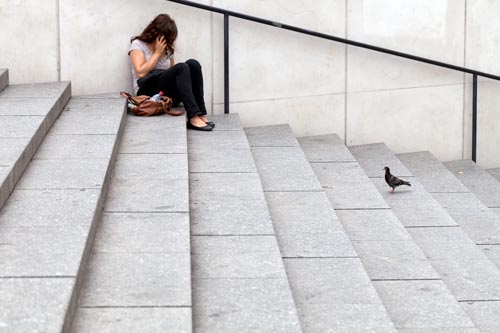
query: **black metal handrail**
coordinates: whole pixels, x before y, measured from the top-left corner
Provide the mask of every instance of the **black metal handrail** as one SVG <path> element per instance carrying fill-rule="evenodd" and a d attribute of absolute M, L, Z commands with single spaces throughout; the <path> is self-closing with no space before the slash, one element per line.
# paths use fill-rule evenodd
<path fill-rule="evenodd" d="M 235 17 L 240 19 L 291 31 L 341 43 L 382 53 L 391 55 L 437 66 L 473 75 L 473 94 L 472 155 L 472 160 L 476 162 L 477 128 L 477 98 L 478 76 L 500 81 L 500 76 L 442 62 L 397 51 L 351 40 L 343 38 L 297 27 L 236 12 L 220 8 L 184 0 L 166 0 L 168 1 L 217 13 L 224 15 L 224 112 L 229 114 L 229 17 Z"/>

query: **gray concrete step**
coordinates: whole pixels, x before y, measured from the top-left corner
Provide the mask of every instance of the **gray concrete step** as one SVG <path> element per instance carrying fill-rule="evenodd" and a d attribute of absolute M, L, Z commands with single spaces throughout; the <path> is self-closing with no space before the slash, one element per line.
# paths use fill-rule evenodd
<path fill-rule="evenodd" d="M 287 332 L 300 332 L 301 328 L 285 270 L 276 239 L 259 178 L 246 137 L 236 114 L 213 117 L 216 126 L 213 132 L 188 131 L 190 183 L 190 198 L 193 289 L 193 322 L 195 331 L 204 332 L 246 332 L 250 331 Z"/>
<path fill-rule="evenodd" d="M 8 86 L 9 82 L 9 74 L 7 69 L 0 69 L 0 92 L 5 88 Z"/>
<path fill-rule="evenodd" d="M 129 114 L 127 120 L 101 221 L 98 228 L 80 296 L 78 309 L 72 328 L 72 332 L 192 332 L 190 238 L 188 191 L 188 166 L 185 118 L 164 115 L 153 117 L 136 117 Z"/>
<path fill-rule="evenodd" d="M 103 201 L 117 149 L 117 142 L 120 138 L 124 113 L 124 101 L 120 99 L 73 98 L 55 122 L 0 213 L 0 318 L 1 328 L 11 332 L 41 331 L 46 332 L 68 331 L 76 305 L 84 269 L 92 245 L 96 223 L 101 214 Z M 9 92 L 10 87 L 3 92 Z"/>
<path fill-rule="evenodd" d="M 464 185 L 482 201 L 486 205 L 500 217 L 500 184 L 492 174 L 476 165 L 477 164 L 470 160 L 461 160 L 442 163 L 460 180 L 460 182 Z"/>
<path fill-rule="evenodd" d="M 495 214 L 466 187 L 456 178 L 454 174 L 441 163 L 429 152 L 416 152 L 418 153 L 398 154 L 397 156 L 412 173 L 416 176 L 423 186 L 447 211 L 450 215 L 477 245 L 500 244 L 500 217 Z"/>
<path fill-rule="evenodd" d="M 395 329 L 376 291 L 366 273 L 358 256 L 331 206 L 325 193 L 292 132 L 288 125 L 247 128 L 246 132 L 263 186 L 267 202 L 290 284 L 304 332 L 346 331 L 344 332 L 361 331 L 391 332 Z"/>
<path fill-rule="evenodd" d="M 6 87 L 0 94 L 0 208 L 3 206 L 23 172 L 37 150 L 44 137 L 68 101 L 71 95 L 70 82 L 55 82 L 36 84 L 14 85 Z M 7 82 L 5 73 L 0 81 Z"/>
<path fill-rule="evenodd" d="M 325 135 L 298 139 L 308 159 L 349 237 L 392 320 L 398 330 L 428 331 L 432 330 L 441 331 L 445 330 L 456 331 L 475 330 L 474 325 L 415 242 L 344 144 L 336 135 Z"/>
<path fill-rule="evenodd" d="M 487 171 L 496 179 L 500 182 L 500 168 L 496 168 L 492 169 L 488 169 Z"/>
<path fill-rule="evenodd" d="M 358 160 L 391 208 L 429 260 L 458 301 L 471 316 L 477 326 L 481 329 L 489 325 L 471 314 L 469 305 L 476 302 L 488 303 L 491 307 L 496 307 L 500 297 L 500 271 L 476 245 L 444 208 L 440 205 L 424 187 L 390 150 L 384 144 L 375 144 L 354 147 L 350 147 L 351 152 Z M 393 193 L 388 191 L 383 177 L 384 171 L 380 170 L 385 166 L 390 166 L 392 174 L 410 181 L 412 186 L 397 190 Z M 452 188 L 459 185 L 455 184 L 434 185 L 434 189 Z M 439 179 L 438 175 L 433 179 Z"/>

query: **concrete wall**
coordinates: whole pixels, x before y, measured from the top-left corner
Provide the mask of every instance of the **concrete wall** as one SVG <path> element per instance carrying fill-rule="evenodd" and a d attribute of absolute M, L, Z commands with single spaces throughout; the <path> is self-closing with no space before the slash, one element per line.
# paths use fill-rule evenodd
<path fill-rule="evenodd" d="M 245 127 L 288 122 L 298 136 L 336 132 L 350 145 L 385 141 L 395 152 L 429 150 L 442 160 L 470 158 L 471 144 L 471 77 L 467 75 L 289 32 L 235 19 L 230 19 L 230 38 L 231 112 L 239 113 Z M 71 80 L 74 94 L 78 95 L 131 90 L 131 76 L 127 57 L 128 43 L 131 36 L 138 34 L 157 13 L 168 12 L 176 19 L 179 30 L 176 52 L 177 62 L 196 57 L 202 63 L 205 77 L 206 100 L 214 113 L 221 113 L 223 108 L 223 17 L 160 0 L 127 1 L 123 0 L 52 0 L 41 3 L 33 0 L 1 0 L 0 5 L 0 67 L 10 68 L 11 83 Z M 496 18 L 500 4 L 491 0 L 319 0 L 307 2 L 300 0 L 197 0 L 202 3 L 259 16 L 281 22 L 475 69 L 500 74 L 500 63 L 496 59 L 500 49 L 500 32 Z M 500 155 L 494 148 L 500 137 L 494 126 L 500 119 L 498 84 L 484 80 L 480 81 L 478 160 L 485 167 L 500 166 Z"/>

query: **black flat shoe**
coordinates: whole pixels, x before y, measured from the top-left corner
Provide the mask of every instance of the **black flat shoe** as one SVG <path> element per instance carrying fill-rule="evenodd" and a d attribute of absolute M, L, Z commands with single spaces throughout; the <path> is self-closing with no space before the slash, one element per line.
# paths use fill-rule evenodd
<path fill-rule="evenodd" d="M 215 127 L 215 123 L 211 121 L 207 121 L 206 124 L 214 128 Z"/>
<path fill-rule="evenodd" d="M 201 131 L 212 131 L 213 127 L 208 125 L 202 126 L 204 127 L 199 127 L 192 124 L 188 121 L 186 124 L 186 128 L 189 129 Z"/>

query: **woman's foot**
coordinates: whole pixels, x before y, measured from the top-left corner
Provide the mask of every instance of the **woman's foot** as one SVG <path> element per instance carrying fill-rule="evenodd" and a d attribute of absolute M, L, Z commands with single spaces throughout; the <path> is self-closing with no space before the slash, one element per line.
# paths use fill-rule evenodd
<path fill-rule="evenodd" d="M 208 125 L 214 127 L 215 127 L 215 124 L 213 122 L 209 121 L 207 117 L 204 115 L 198 117 Z"/>
<path fill-rule="evenodd" d="M 210 131 L 214 128 L 211 126 L 206 124 L 199 116 L 196 116 L 188 120 L 187 124 L 187 128 L 190 129 L 202 131 Z"/>

